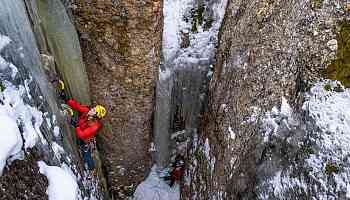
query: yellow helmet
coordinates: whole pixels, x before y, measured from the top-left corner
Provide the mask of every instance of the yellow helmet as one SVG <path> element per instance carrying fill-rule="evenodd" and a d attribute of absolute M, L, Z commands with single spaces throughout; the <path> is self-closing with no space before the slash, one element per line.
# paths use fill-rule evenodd
<path fill-rule="evenodd" d="M 95 109 L 96 111 L 96 116 L 101 119 L 101 118 L 105 117 L 106 113 L 107 113 L 106 109 L 102 106 L 100 105 L 96 105 Z"/>
<path fill-rule="evenodd" d="M 61 80 L 59 80 L 58 86 L 59 90 L 63 91 L 65 89 L 65 85 L 63 81 Z"/>

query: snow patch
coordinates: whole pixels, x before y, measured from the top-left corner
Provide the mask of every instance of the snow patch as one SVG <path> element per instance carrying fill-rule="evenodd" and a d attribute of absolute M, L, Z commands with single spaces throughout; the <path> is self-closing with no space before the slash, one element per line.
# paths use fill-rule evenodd
<path fill-rule="evenodd" d="M 47 144 L 40 130 L 40 127 L 43 121 L 42 113 L 36 108 L 32 107 L 24 102 L 23 98 L 26 97 L 31 98 L 29 88 L 27 84 L 32 80 L 25 80 L 25 86 L 21 85 L 17 87 L 11 83 L 3 80 L 3 84 L 5 88 L 1 93 L 0 98 L 4 105 L 7 111 L 7 113 L 11 118 L 16 120 L 18 126 L 23 129 L 23 135 L 25 142 L 25 149 L 31 148 L 35 145 L 40 137 L 42 144 Z M 9 64 L 13 68 L 12 72 L 17 71 L 17 68 L 10 63 L 7 63 L 0 55 L 0 69 L 4 68 L 4 65 L 9 66 Z M 13 73 L 12 76 L 16 76 Z"/>
<path fill-rule="evenodd" d="M 63 154 L 65 152 L 63 148 L 64 147 L 62 147 L 58 144 L 55 142 L 53 142 L 52 145 L 52 149 L 54 152 L 56 157 L 60 160 L 61 158 L 61 154 Z"/>
<path fill-rule="evenodd" d="M 46 165 L 46 163 L 42 161 L 38 161 L 38 165 L 40 169 L 40 173 L 43 174 L 48 178 L 49 184 L 47 191 L 47 193 L 49 196 L 49 200 L 77 200 L 79 191 L 76 179 L 72 174 L 71 172 L 67 171 L 67 167 L 59 168 L 61 167 L 54 166 L 50 166 Z"/>
<path fill-rule="evenodd" d="M 180 32 L 181 30 L 186 28 L 188 25 L 184 22 L 183 17 L 192 0 L 164 0 L 163 12 L 164 20 L 163 41 L 162 46 L 164 57 L 171 60 L 175 57 L 177 52 L 180 48 L 181 39 Z"/>
<path fill-rule="evenodd" d="M 32 82 L 32 78 L 31 76 L 29 80 L 24 80 L 24 85 L 27 92 L 28 98 L 31 99 L 32 99 L 32 97 L 29 92 L 30 90 L 29 84 Z"/>
<path fill-rule="evenodd" d="M 0 34 L 0 51 L 11 42 L 11 39 L 8 37 Z"/>
<path fill-rule="evenodd" d="M 41 134 L 40 127 L 43 121 L 42 117 L 42 113 L 35 108 L 29 105 L 25 104 L 22 97 L 26 94 L 23 86 L 20 86 L 17 88 L 9 82 L 5 82 L 5 90 L 1 94 L 1 99 L 4 104 L 3 108 L 11 118 L 17 121 L 18 126 L 23 127 L 23 135 L 25 142 L 25 149 L 33 147 L 36 143 L 39 137 L 40 137 L 43 143 L 46 144 L 46 141 Z"/>
<path fill-rule="evenodd" d="M 293 117 L 292 119 L 292 114 L 293 112 L 291 107 L 288 103 L 286 99 L 282 96 L 281 106 L 279 110 L 275 105 L 272 109 L 272 110 L 266 113 L 262 121 L 263 121 L 263 126 L 264 130 L 263 139 L 264 142 L 267 142 L 271 136 L 277 135 L 280 124 L 283 123 L 287 127 L 289 127 L 289 123 L 295 123 Z"/>
<path fill-rule="evenodd" d="M 40 131 L 40 127 L 42 122 L 41 112 L 34 108 L 24 103 L 23 97 L 25 90 L 23 86 L 19 86 L 18 89 L 10 83 L 5 84 L 6 89 L 3 92 L 4 98 L 3 102 L 10 107 L 9 111 L 12 117 L 18 120 L 18 122 L 23 128 L 23 134 L 25 141 L 25 149 L 30 148 L 34 146 L 38 140 L 40 135 L 40 137 L 45 145 L 46 141 L 43 137 Z"/>
<path fill-rule="evenodd" d="M 198 23 L 197 32 L 192 32 L 192 27 L 191 20 L 185 20 L 189 17 L 191 10 L 197 9 L 198 4 L 192 0 L 165 0 L 164 3 L 163 13 L 164 17 L 164 24 L 162 48 L 165 64 L 170 65 L 164 67 L 170 69 L 169 71 L 165 70 L 161 73 L 161 79 L 169 77 L 174 67 L 186 66 L 203 65 L 210 67 L 210 65 L 213 61 L 215 55 L 217 40 L 217 36 L 224 16 L 227 0 L 221 0 L 209 6 L 211 6 L 213 10 L 213 20 L 212 27 L 205 31 L 201 24 Z M 181 48 L 183 33 L 189 36 L 189 46 L 186 48 Z"/>
<path fill-rule="evenodd" d="M 332 165 L 338 168 L 339 172 L 332 175 L 336 184 L 335 192 L 346 191 L 346 196 L 350 196 L 350 172 L 349 168 L 350 146 L 350 89 L 344 89 L 337 81 L 325 81 L 317 84 L 310 89 L 310 94 L 306 96 L 306 101 L 303 106 L 303 109 L 308 111 L 310 117 L 314 119 L 318 128 L 320 129 L 318 135 L 320 139 L 316 141 L 317 145 L 320 150 L 316 155 L 312 155 L 307 161 L 308 165 L 313 168 L 313 177 L 318 180 L 325 189 L 329 188 L 328 181 L 329 177 L 326 173 L 326 165 Z M 326 85 L 331 85 L 332 88 L 337 87 L 342 87 L 343 92 L 338 92 L 331 90 L 326 90 Z"/>
<path fill-rule="evenodd" d="M 331 199 L 337 199 L 339 194 L 344 193 L 348 199 L 350 196 L 350 132 L 350 89 L 346 89 L 340 85 L 340 83 L 336 81 L 325 80 L 316 84 L 311 88 L 309 93 L 305 95 L 305 101 L 302 107 L 305 112 L 306 118 L 314 122 L 312 125 L 306 123 L 307 126 L 311 126 L 310 129 L 304 127 L 305 134 L 302 139 L 307 139 L 313 142 L 312 150 L 307 156 L 305 160 L 305 167 L 310 169 L 307 175 L 302 176 L 298 178 L 292 175 L 290 169 L 286 169 L 278 172 L 269 180 L 264 183 L 265 187 L 272 188 L 274 196 L 278 198 L 283 199 L 290 189 L 301 189 L 305 191 L 310 191 L 310 187 L 313 187 L 313 198 L 322 200 Z M 292 116 L 293 112 L 286 100 L 283 97 L 280 111 L 275 106 L 272 111 L 267 113 L 263 121 L 265 130 L 264 140 L 268 140 L 271 135 L 283 137 L 279 131 L 284 122 L 285 127 L 293 126 L 294 121 Z M 270 199 L 270 194 L 269 191 L 259 194 L 259 199 Z M 326 169 L 331 167 L 333 169 Z"/>
<path fill-rule="evenodd" d="M 180 200 L 180 188 L 178 184 L 176 184 L 172 187 L 171 187 L 159 177 L 156 171 L 156 166 L 153 166 L 152 170 L 149 175 L 147 179 L 138 186 L 135 192 L 133 200 Z"/>
<path fill-rule="evenodd" d="M 60 128 L 57 126 L 55 126 L 53 132 L 55 137 L 59 137 L 60 133 Z"/>
<path fill-rule="evenodd" d="M 230 137 L 233 141 L 234 139 L 235 141 L 236 135 L 233 130 L 231 126 L 229 126 L 228 129 Z"/>
<path fill-rule="evenodd" d="M 259 107 L 253 106 L 250 108 L 252 113 L 246 120 L 244 120 L 243 124 L 248 123 L 246 124 L 257 123 L 258 119 L 259 119 L 259 115 L 261 111 L 261 109 Z"/>
<path fill-rule="evenodd" d="M 15 119 L 8 115 L 8 110 L 7 106 L 3 105 L 1 106 L 0 107 L 0 131 L 1 129 L 0 138 L 0 175 L 2 175 L 2 173 L 3 169 L 6 164 L 6 160 L 11 156 L 14 156 L 20 152 L 23 144 L 20 132 L 19 130 Z"/>
<path fill-rule="evenodd" d="M 204 146 L 204 154 L 207 160 L 209 161 L 210 159 L 210 149 L 209 140 L 210 139 L 206 138 Z"/>
<path fill-rule="evenodd" d="M 285 116 L 287 117 L 291 117 L 292 113 L 292 109 L 288 103 L 288 102 L 285 97 L 282 97 L 281 107 L 280 112 L 280 114 Z"/>
<path fill-rule="evenodd" d="M 209 144 L 209 140 L 210 139 L 206 138 L 204 146 L 204 154 L 209 164 L 210 170 L 212 173 L 214 170 L 216 161 L 215 157 L 211 157 L 210 155 L 210 151 L 211 149 Z"/>
<path fill-rule="evenodd" d="M 8 63 L 4 58 L 0 56 L 0 70 L 4 70 L 9 67 L 10 67 L 12 71 L 11 77 L 14 79 L 18 71 L 16 67 L 11 63 Z M 8 37 L 0 34 L 0 51 L 11 42 L 11 39 Z"/>

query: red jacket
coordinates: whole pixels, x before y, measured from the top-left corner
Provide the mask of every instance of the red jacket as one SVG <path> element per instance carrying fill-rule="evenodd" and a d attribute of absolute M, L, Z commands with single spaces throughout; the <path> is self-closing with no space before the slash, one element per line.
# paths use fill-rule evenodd
<path fill-rule="evenodd" d="M 184 174 L 184 168 L 182 167 L 175 167 L 171 172 L 171 178 L 177 181 L 180 181 L 182 177 Z"/>
<path fill-rule="evenodd" d="M 80 139 L 84 141 L 88 141 L 92 139 L 96 136 L 98 130 L 102 127 L 102 123 L 98 120 L 94 121 L 89 121 L 87 115 L 90 109 L 89 107 L 80 105 L 79 103 L 73 100 L 68 100 L 67 103 L 71 108 L 79 113 L 79 118 L 78 125 L 75 130 L 76 132 L 76 136 Z"/>

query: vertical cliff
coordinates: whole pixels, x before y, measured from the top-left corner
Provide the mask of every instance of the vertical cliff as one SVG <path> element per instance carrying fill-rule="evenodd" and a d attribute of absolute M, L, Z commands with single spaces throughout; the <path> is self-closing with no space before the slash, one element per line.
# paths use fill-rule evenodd
<path fill-rule="evenodd" d="M 337 83 L 324 81 L 322 71 L 331 63 L 339 63 L 339 52 L 349 52 L 344 46 L 344 20 L 349 17 L 346 1 L 261 1 L 249 0 L 247 1 L 230 1 L 220 35 L 220 43 L 214 73 L 214 77 L 210 84 L 209 95 L 209 102 L 198 137 L 193 143 L 188 174 L 188 186 L 185 190 L 185 199 L 324 199 L 344 199 L 349 193 L 347 189 L 349 172 L 346 168 L 348 161 L 343 159 L 349 155 L 348 148 L 340 141 L 348 141 L 348 132 L 341 128 L 349 123 L 338 122 L 337 115 L 346 121 L 347 111 L 335 109 L 344 106 L 339 96 L 346 98 L 348 91 Z M 337 69 L 343 69 L 347 62 L 341 62 Z M 329 110 L 331 101 L 335 108 Z"/>
<path fill-rule="evenodd" d="M 162 26 L 162 2 L 157 0 L 138 1 L 134 0 L 110 1 L 80 1 L 76 0 L 72 6 L 74 15 L 76 19 L 83 51 L 84 62 L 86 63 L 93 103 L 98 103 L 106 106 L 108 110 L 108 117 L 105 123 L 104 132 L 100 136 L 99 147 L 103 155 L 110 189 L 115 199 L 123 199 L 132 194 L 138 182 L 142 180 L 149 170 L 151 165 L 151 157 L 149 151 L 151 141 L 150 136 L 152 129 L 152 117 L 154 89 L 157 71 L 160 61 L 160 53 Z"/>
<path fill-rule="evenodd" d="M 49 18 L 44 14 L 50 8 L 37 6 L 39 2 L 41 6 L 48 1 L 25 1 L 20 0 L 10 1 L 5 0 L 0 2 L 0 59 L 1 81 L 0 100 L 2 124 L 0 128 L 8 134 L 2 135 L 1 144 L 3 148 L 14 142 L 13 136 L 17 134 L 18 138 L 19 152 L 13 147 L 8 156 L 3 157 L 5 150 L 1 150 L 2 158 L 6 163 L 4 174 L 0 178 L 2 189 L 0 195 L 2 199 L 40 199 L 55 198 L 51 195 L 65 196 L 66 199 L 102 199 L 106 195 L 100 191 L 98 178 L 89 177 L 88 172 L 84 170 L 84 164 L 79 154 L 79 150 L 75 140 L 74 131 L 63 114 L 61 108 L 62 100 L 58 98 L 55 88 L 50 82 L 54 79 L 60 78 L 58 74 L 64 76 L 67 86 L 70 90 L 72 96 L 83 102 L 89 102 L 88 85 L 84 66 L 81 61 L 80 48 L 74 27 L 65 20 L 69 20 L 66 13 L 66 9 L 59 0 L 50 5 L 59 15 L 52 14 Z M 71 187 L 60 193 L 53 189 L 66 180 Z M 50 35 L 59 30 L 65 32 L 58 36 Z M 53 20 L 44 22 L 43 18 Z M 9 137 L 13 139 L 7 143 Z M 16 183 L 12 186 L 11 181 Z M 44 193 L 48 189 L 49 193 Z"/>

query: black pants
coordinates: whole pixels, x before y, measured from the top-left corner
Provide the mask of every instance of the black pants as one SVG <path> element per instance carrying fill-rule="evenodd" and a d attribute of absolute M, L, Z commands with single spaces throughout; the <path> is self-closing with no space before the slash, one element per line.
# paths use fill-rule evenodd
<path fill-rule="evenodd" d="M 172 187 L 174 185 L 175 181 L 175 179 L 171 176 L 166 176 L 168 177 L 164 177 L 164 181 L 166 181 L 170 180 L 169 186 Z"/>

